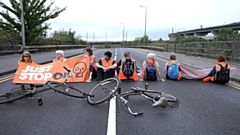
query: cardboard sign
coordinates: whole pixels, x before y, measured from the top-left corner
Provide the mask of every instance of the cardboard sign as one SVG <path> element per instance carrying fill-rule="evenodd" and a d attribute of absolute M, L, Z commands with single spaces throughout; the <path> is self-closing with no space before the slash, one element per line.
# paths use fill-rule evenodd
<path fill-rule="evenodd" d="M 71 70 L 70 75 L 70 76 L 67 80 L 67 82 L 86 82 L 89 76 L 90 68 L 90 62 L 88 58 L 84 57 L 80 58 L 76 58 L 70 59 L 65 62 L 54 62 L 47 64 L 41 65 L 34 63 L 25 63 L 23 62 L 19 63 L 19 66 L 15 74 L 13 81 L 13 83 L 34 84 L 46 84 L 47 81 L 50 81 L 63 82 L 68 76 L 69 75 L 66 69 L 64 69 L 64 65 L 67 69 Z"/>

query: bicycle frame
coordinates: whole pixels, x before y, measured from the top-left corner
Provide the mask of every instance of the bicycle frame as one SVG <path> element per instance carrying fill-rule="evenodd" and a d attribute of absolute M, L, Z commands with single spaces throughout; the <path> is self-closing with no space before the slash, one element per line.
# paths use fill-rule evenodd
<path fill-rule="evenodd" d="M 132 87 L 130 88 L 133 90 L 122 93 L 121 94 L 121 89 L 113 93 L 113 97 L 114 96 L 122 102 L 127 108 L 130 114 L 134 115 L 135 116 L 143 114 L 142 112 L 133 112 L 131 108 L 128 104 L 128 100 L 129 96 L 139 95 L 151 101 L 156 104 L 156 103 L 159 104 L 159 100 L 164 97 L 165 99 L 166 97 L 167 102 L 172 104 L 168 104 L 168 106 L 177 108 L 179 104 L 179 100 L 173 96 L 172 95 L 157 91 L 153 90 L 147 90 L 147 86 L 145 84 L 145 89 L 137 87 L 136 88 Z M 152 93 L 152 94 L 156 94 L 159 96 L 155 97 L 148 95 Z M 155 106 L 154 106 L 152 107 L 157 107 Z"/>
<path fill-rule="evenodd" d="M 47 83 L 48 86 L 56 92 L 69 96 L 76 98 L 87 98 L 85 97 L 89 96 L 93 97 L 94 95 L 89 94 L 85 92 L 80 89 L 74 87 L 68 84 L 67 81 L 68 78 L 71 77 L 71 70 L 70 70 L 66 67 L 65 66 L 63 67 L 68 73 L 66 77 L 63 82 L 59 82 L 49 81 Z M 80 95 L 72 94 L 70 91 L 72 90 L 76 91 L 82 94 L 80 97 Z M 55 86 L 60 86 L 61 88 L 61 86 L 64 88 L 60 90 Z"/>
<path fill-rule="evenodd" d="M 34 95 L 41 93 L 50 89 L 46 88 L 48 89 L 42 89 L 38 90 L 36 89 L 43 86 L 41 85 L 42 86 L 38 85 L 34 85 L 34 87 L 31 87 L 27 89 L 22 90 L 19 88 L 15 88 L 11 89 L 11 92 L 7 92 L 3 94 L 0 94 L 0 97 L 5 97 L 6 99 L 6 101 L 4 101 L 0 102 L 0 104 L 8 103 L 13 101 L 18 100 L 23 98 L 32 97 L 32 99 L 35 98 L 39 99 L 38 100 L 38 104 L 41 105 L 43 104 L 43 102 L 41 98 L 42 97 L 34 97 Z M 16 95 L 16 97 L 13 96 Z"/>

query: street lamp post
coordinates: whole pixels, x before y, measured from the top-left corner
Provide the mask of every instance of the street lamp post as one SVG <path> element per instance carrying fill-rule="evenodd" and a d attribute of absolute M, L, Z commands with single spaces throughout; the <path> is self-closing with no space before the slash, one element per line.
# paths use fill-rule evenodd
<path fill-rule="evenodd" d="M 21 23 L 22 29 L 21 27 L 22 39 L 22 46 L 25 47 L 25 34 L 24 21 L 24 12 L 23 7 L 22 0 L 20 0 L 21 12 Z"/>
<path fill-rule="evenodd" d="M 93 32 L 93 42 L 91 47 L 91 49 L 94 45 L 95 34 Z"/>
<path fill-rule="evenodd" d="M 144 36 L 144 41 L 146 45 L 146 39 L 147 41 L 146 36 L 146 32 L 147 18 L 147 7 L 145 6 L 141 6 L 139 7 L 145 8 L 145 23 Z"/>
<path fill-rule="evenodd" d="M 86 44 L 87 46 L 88 38 L 88 32 L 86 32 Z"/>
<path fill-rule="evenodd" d="M 124 39 L 125 33 L 124 35 L 125 31 L 125 24 L 123 23 L 120 24 L 123 25 L 123 41 L 122 45 L 124 45 Z"/>
<path fill-rule="evenodd" d="M 106 40 L 105 49 L 107 45 L 107 32 L 103 32 L 106 34 Z"/>

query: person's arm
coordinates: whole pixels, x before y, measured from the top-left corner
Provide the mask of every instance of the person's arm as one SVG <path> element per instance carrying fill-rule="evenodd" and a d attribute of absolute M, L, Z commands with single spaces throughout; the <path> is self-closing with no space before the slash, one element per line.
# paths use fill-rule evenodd
<path fill-rule="evenodd" d="M 92 59 L 90 60 L 90 64 L 94 64 L 92 63 L 96 62 L 96 57 L 92 55 Z"/>
<path fill-rule="evenodd" d="M 122 60 L 123 59 L 119 60 L 119 62 L 117 64 L 118 67 L 121 66 Z"/>
<path fill-rule="evenodd" d="M 156 61 L 156 70 L 158 77 L 160 81 L 166 81 L 161 77 L 161 73 L 160 72 L 158 63 Z"/>
<path fill-rule="evenodd" d="M 134 69 L 137 73 L 137 67 L 136 60 L 134 60 L 134 64 L 133 67 L 134 65 Z"/>
<path fill-rule="evenodd" d="M 114 69 L 118 66 L 117 65 L 113 59 L 112 66 L 108 67 L 108 69 Z"/>
<path fill-rule="evenodd" d="M 142 79 L 141 77 L 140 81 L 143 81 L 145 77 L 146 67 L 146 61 L 144 61 L 142 65 L 143 65 L 143 69 L 141 75 L 142 75 Z"/>
<path fill-rule="evenodd" d="M 178 63 L 179 73 L 181 70 L 181 65 L 182 64 Z"/>
<path fill-rule="evenodd" d="M 99 68 L 105 69 L 106 68 L 102 66 L 102 63 L 101 58 L 98 62 L 97 64 L 96 62 L 96 67 Z"/>

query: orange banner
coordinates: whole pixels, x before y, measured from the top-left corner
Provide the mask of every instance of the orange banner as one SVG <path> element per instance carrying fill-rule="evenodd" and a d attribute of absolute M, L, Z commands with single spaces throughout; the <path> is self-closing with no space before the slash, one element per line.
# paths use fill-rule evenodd
<path fill-rule="evenodd" d="M 47 64 L 41 65 L 34 63 L 25 63 L 23 62 L 19 63 L 19 66 L 15 74 L 13 81 L 13 83 L 35 84 L 44 84 L 48 81 L 52 81 L 63 82 L 68 75 L 68 72 L 63 68 L 64 66 L 71 70 L 70 76 L 67 80 L 67 82 L 86 82 L 89 76 L 90 68 L 90 63 L 89 58 L 83 57 L 81 58 L 76 58 L 70 59 L 65 62 L 54 62 Z"/>

